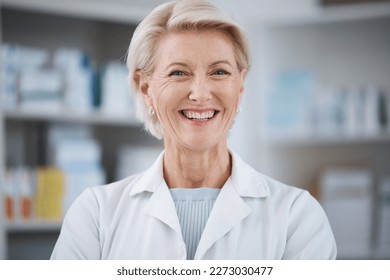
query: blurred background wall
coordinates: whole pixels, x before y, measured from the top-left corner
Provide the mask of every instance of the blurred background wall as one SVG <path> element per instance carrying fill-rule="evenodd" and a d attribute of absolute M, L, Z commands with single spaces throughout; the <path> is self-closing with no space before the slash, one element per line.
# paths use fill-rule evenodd
<path fill-rule="evenodd" d="M 248 77 L 241 111 L 231 131 L 229 145 L 259 171 L 288 184 L 307 189 L 320 201 L 329 217 L 338 245 L 340 259 L 390 259 L 390 1 L 317 0 L 241 0 L 214 0 L 234 16 L 247 32 L 250 39 L 253 63 Z M 124 62 L 128 45 L 137 23 L 157 5 L 167 1 L 103 0 L 0 0 L 1 45 L 0 116 L 0 259 L 48 259 L 59 232 L 62 217 L 74 199 L 87 187 L 114 181 L 143 170 L 151 164 L 162 149 L 162 143 L 143 132 L 141 125 L 135 119 L 132 101 L 127 89 L 127 74 Z"/>

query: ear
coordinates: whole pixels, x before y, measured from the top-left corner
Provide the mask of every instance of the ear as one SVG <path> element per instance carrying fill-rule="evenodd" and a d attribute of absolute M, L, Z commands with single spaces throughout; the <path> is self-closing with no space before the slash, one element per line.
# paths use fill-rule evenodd
<path fill-rule="evenodd" d="M 245 87 L 244 84 L 245 86 L 245 81 L 247 74 L 248 70 L 247 72 L 247 69 L 243 69 L 240 74 L 241 82 L 240 93 L 240 97 L 241 97 L 244 91 Z"/>
<path fill-rule="evenodd" d="M 144 99 L 145 102 L 147 106 L 151 106 L 153 104 L 152 103 L 149 90 L 149 81 L 147 75 L 143 72 L 139 70 L 138 69 L 135 73 L 134 72 L 133 79 L 138 88 L 139 91 Z"/>

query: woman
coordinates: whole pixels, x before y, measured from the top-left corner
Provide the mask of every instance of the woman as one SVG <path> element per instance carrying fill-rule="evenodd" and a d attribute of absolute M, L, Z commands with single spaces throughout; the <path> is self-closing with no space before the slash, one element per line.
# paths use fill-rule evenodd
<path fill-rule="evenodd" d="M 164 140 L 164 151 L 151 168 L 144 172 L 114 183 L 89 189 L 78 198 L 66 215 L 60 235 L 52 255 L 52 259 L 334 259 L 336 255 L 335 242 L 327 219 L 320 205 L 305 191 L 282 184 L 255 171 L 227 148 L 227 137 L 238 110 L 244 89 L 244 81 L 250 66 L 247 41 L 240 27 L 220 9 L 205 1 L 178 1 L 164 4 L 156 8 L 137 28 L 130 44 L 127 62 L 136 99 L 138 116 L 151 134 Z"/>

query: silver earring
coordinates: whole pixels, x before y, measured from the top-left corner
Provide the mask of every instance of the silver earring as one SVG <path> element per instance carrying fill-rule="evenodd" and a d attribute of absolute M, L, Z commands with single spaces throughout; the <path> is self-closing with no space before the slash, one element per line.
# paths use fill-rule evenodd
<path fill-rule="evenodd" d="M 236 114 L 239 114 L 241 110 L 241 106 L 238 106 L 236 112 Z"/>
<path fill-rule="evenodd" d="M 150 106 L 149 109 L 149 116 L 152 117 L 155 115 L 155 111 L 153 106 Z"/>

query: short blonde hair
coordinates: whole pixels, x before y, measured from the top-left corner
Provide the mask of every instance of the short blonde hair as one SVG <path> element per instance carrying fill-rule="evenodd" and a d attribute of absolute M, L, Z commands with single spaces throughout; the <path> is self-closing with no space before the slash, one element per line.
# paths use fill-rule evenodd
<path fill-rule="evenodd" d="M 141 71 L 147 74 L 153 73 L 155 64 L 158 42 L 163 35 L 170 32 L 179 32 L 190 31 L 197 32 L 211 30 L 218 30 L 228 35 L 231 39 L 234 47 L 237 65 L 240 71 L 244 69 L 249 70 L 250 66 L 250 57 L 248 44 L 246 36 L 244 32 L 238 24 L 223 10 L 207 1 L 201 0 L 184 0 L 180 1 L 174 1 L 163 4 L 154 9 L 138 26 L 134 32 L 131 42 L 128 49 L 127 64 L 129 70 L 131 91 L 135 98 L 136 114 L 137 118 L 144 124 L 146 130 L 158 139 L 162 139 L 162 128 L 157 118 L 149 116 L 149 109 L 145 103 L 138 87 L 139 82 L 137 72 Z"/>

